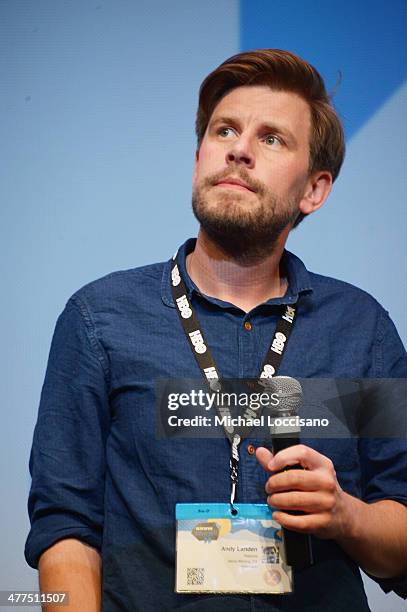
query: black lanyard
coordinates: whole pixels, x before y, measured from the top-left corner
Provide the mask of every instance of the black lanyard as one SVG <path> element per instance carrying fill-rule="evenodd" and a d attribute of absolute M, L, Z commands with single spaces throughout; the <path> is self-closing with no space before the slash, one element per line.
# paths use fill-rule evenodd
<path fill-rule="evenodd" d="M 174 256 L 171 271 L 171 286 L 174 302 L 183 328 L 199 367 L 204 377 L 209 383 L 212 390 L 219 391 L 222 385 L 218 370 L 205 338 L 197 317 L 188 296 L 184 280 L 181 275 L 179 261 L 177 252 Z M 263 386 L 265 382 L 276 374 L 281 362 L 294 324 L 296 313 L 296 304 L 291 305 L 282 305 L 282 314 L 277 323 L 276 328 L 260 373 L 258 383 Z M 249 435 L 251 428 L 243 427 L 237 430 L 232 425 L 224 428 L 225 434 L 231 445 L 230 467 L 231 489 L 230 504 L 234 513 L 234 505 L 238 477 L 239 445 L 243 439 Z M 222 410 L 224 417 L 224 406 Z"/>

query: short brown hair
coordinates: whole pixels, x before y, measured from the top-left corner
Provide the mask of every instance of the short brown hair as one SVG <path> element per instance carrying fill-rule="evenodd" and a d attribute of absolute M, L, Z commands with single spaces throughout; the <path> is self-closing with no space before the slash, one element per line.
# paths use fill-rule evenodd
<path fill-rule="evenodd" d="M 326 90 L 323 79 L 314 67 L 298 56 L 288 51 L 275 49 L 260 49 L 240 53 L 228 59 L 206 77 L 201 85 L 199 93 L 199 102 L 196 120 L 197 143 L 199 148 L 215 107 L 222 97 L 236 87 L 248 85 L 268 85 L 272 89 L 297 93 L 309 104 L 311 116 L 310 155 L 309 174 L 321 170 L 329 171 L 334 181 L 337 177 L 344 159 L 345 147 L 343 127 Z"/>

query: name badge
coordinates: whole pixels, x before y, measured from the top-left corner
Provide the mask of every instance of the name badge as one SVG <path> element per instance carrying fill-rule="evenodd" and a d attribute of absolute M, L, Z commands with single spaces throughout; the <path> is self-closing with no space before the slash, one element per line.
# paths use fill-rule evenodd
<path fill-rule="evenodd" d="M 291 592 L 293 587 L 291 567 L 287 566 L 284 559 L 284 551 L 281 528 L 277 522 L 272 520 L 272 510 L 267 504 L 235 504 L 237 515 L 232 515 L 230 504 L 176 504 L 177 539 L 176 544 L 176 593 L 256 593 L 279 594 Z"/>

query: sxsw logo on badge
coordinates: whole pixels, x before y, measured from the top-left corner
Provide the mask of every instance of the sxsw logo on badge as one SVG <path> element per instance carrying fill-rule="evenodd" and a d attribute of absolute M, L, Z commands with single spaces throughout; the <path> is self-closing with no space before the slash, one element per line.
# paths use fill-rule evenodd
<path fill-rule="evenodd" d="M 207 542 L 218 539 L 220 531 L 219 527 L 216 522 L 210 521 L 206 522 L 203 522 L 196 525 L 192 530 L 192 535 L 194 535 L 197 540 Z"/>

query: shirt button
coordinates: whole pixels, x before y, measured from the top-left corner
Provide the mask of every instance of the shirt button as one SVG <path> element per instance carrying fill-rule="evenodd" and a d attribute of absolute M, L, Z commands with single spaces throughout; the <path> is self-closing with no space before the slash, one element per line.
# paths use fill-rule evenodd
<path fill-rule="evenodd" d="M 251 444 L 249 444 L 247 448 L 247 451 L 249 455 L 254 455 L 256 450 L 254 446 Z"/>
<path fill-rule="evenodd" d="M 248 321 L 246 321 L 244 325 L 245 329 L 248 331 L 250 331 L 252 328 L 252 326 L 250 322 Z"/>

